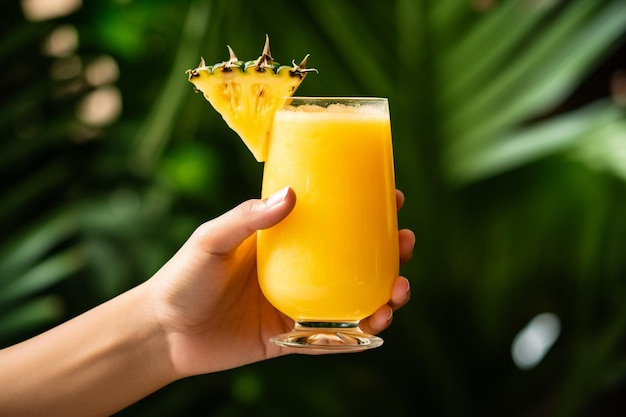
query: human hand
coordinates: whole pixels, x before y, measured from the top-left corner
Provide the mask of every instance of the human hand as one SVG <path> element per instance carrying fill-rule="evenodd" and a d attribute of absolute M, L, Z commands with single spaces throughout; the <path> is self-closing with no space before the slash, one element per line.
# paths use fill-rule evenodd
<path fill-rule="evenodd" d="M 293 321 L 274 308 L 264 297 L 259 287 L 256 272 L 256 231 L 273 226 L 286 217 L 295 206 L 296 198 L 293 189 L 287 188 L 264 200 L 248 200 L 221 216 L 198 227 L 176 255 L 148 281 L 151 307 L 166 337 L 173 368 L 180 377 L 218 371 L 294 352 L 295 350 L 275 346 L 269 342 L 269 337 L 292 330 Z M 410 298 L 409 281 L 403 277 L 396 277 L 389 302 L 360 323 L 365 332 L 375 334 L 389 326 L 394 311 L 406 303 Z M 411 231 L 402 229 L 399 233 L 400 263 L 404 263 L 411 257 L 415 239 Z M 404 201 L 403 193 L 397 191 L 397 207 L 401 207 Z"/>

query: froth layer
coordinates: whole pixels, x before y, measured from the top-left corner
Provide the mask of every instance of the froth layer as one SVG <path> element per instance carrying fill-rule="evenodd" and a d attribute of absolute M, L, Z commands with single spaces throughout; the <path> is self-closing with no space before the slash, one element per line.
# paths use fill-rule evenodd
<path fill-rule="evenodd" d="M 304 118 L 308 119 L 315 118 L 361 118 L 376 119 L 388 117 L 387 107 L 375 104 L 350 105 L 338 104 L 332 104 L 325 107 L 314 105 L 306 104 L 298 106 L 287 106 L 281 109 L 276 112 L 276 118 Z"/>

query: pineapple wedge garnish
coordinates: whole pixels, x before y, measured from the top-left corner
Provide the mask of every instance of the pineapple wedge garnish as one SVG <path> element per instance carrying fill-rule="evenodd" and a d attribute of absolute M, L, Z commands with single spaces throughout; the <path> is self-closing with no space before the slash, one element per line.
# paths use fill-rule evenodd
<path fill-rule="evenodd" d="M 255 60 L 245 62 L 238 59 L 230 46 L 227 46 L 230 56 L 229 60 L 208 67 L 202 58 L 199 67 L 187 71 L 189 80 L 197 90 L 201 91 L 206 99 L 223 118 L 231 129 L 236 132 L 257 160 L 261 162 L 265 160 L 268 148 L 268 140 L 275 111 L 282 106 L 294 93 L 308 72 L 317 70 L 306 68 L 308 54 L 299 65 L 286 66 L 275 62 L 271 55 L 268 36 L 266 36 L 265 46 L 260 57 Z"/>

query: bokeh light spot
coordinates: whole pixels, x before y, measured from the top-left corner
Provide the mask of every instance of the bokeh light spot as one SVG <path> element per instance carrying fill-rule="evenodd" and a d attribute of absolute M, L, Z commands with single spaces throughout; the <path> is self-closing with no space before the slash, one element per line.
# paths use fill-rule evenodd
<path fill-rule="evenodd" d="M 42 44 L 42 53 L 49 56 L 58 57 L 65 57 L 74 53 L 78 49 L 79 37 L 78 32 L 75 26 L 68 24 L 57 27 L 49 33 L 49 34 L 44 40 Z"/>
<path fill-rule="evenodd" d="M 554 313 L 542 313 L 533 318 L 525 327 L 521 329 L 514 339 L 511 348 L 511 354 L 514 362 L 519 369 L 531 369 L 538 365 L 559 337 L 561 329 L 560 319 Z"/>
<path fill-rule="evenodd" d="M 79 104 L 77 117 L 81 122 L 94 126 L 102 126 L 110 124 L 118 118 L 121 112 L 122 104 L 121 93 L 116 87 L 110 86 L 99 88 L 91 92 L 84 97 Z"/>
<path fill-rule="evenodd" d="M 34 21 L 42 21 L 67 15 L 79 9 L 82 5 L 82 0 L 21 0 L 22 11 L 27 20 Z"/>
<path fill-rule="evenodd" d="M 85 76 L 88 83 L 93 86 L 100 86 L 116 82 L 119 76 L 119 68 L 117 62 L 111 57 L 107 55 L 103 55 L 90 62 L 85 71 Z"/>

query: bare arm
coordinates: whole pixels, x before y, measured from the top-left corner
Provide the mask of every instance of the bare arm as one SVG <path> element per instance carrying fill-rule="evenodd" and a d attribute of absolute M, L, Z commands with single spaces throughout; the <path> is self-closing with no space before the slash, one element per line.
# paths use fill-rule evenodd
<path fill-rule="evenodd" d="M 135 288 L 47 332 L 19 344 L 0 351 L 0 416 L 67 416 L 70 411 L 72 415 L 89 416 L 108 416 L 171 382 L 175 379 L 168 352 L 168 347 L 158 324 L 151 317 L 150 308 L 146 302 L 146 285 Z"/>

